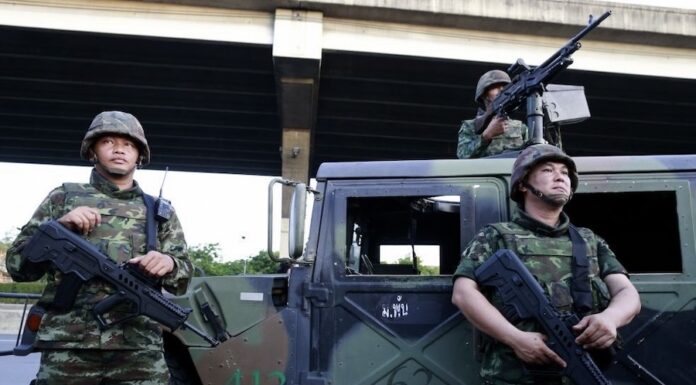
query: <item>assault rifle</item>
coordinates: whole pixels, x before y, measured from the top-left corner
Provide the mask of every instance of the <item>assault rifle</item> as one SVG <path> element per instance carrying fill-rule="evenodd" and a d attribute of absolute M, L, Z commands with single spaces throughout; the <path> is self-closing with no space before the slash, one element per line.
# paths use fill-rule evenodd
<path fill-rule="evenodd" d="M 42 263 L 49 262 L 64 274 L 64 280 L 75 280 L 80 284 L 72 286 L 70 292 L 60 294 L 69 298 L 58 299 L 69 303 L 70 308 L 82 283 L 94 278 L 100 279 L 110 284 L 116 289 L 115 293 L 95 304 L 91 309 L 101 329 L 106 329 L 140 315 L 144 315 L 169 328 L 173 331 L 181 327 L 188 329 L 207 341 L 213 347 L 220 343 L 186 321 L 192 309 L 182 307 L 166 298 L 153 282 L 140 272 L 138 267 L 127 263 L 119 264 L 99 251 L 96 247 L 69 230 L 56 221 L 49 221 L 39 226 L 38 230 L 26 244 L 21 252 L 22 256 L 34 263 Z M 111 322 L 107 321 L 104 315 L 118 305 L 124 303 L 129 303 L 131 312 Z"/>
<path fill-rule="evenodd" d="M 561 314 L 550 302 L 540 285 L 513 251 L 502 249 L 486 260 L 475 272 L 475 277 L 479 285 L 495 288 L 503 303 L 502 314 L 512 323 L 522 319 L 533 319 L 541 326 L 548 338 L 546 344 L 564 360 L 567 366 L 561 369 L 558 373 L 571 379 L 575 384 L 582 385 L 594 384 L 603 385 L 611 385 L 610 381 L 605 377 L 590 356 L 588 352 L 575 342 L 576 337 L 571 328 L 580 321 L 576 314 Z"/>
<path fill-rule="evenodd" d="M 573 37 L 562 47 L 558 51 L 537 67 L 532 69 L 520 58 L 506 70 L 512 78 L 512 82 L 505 86 L 486 111 L 479 114 L 474 121 L 476 134 L 480 134 L 488 125 L 494 116 L 507 116 L 519 108 L 527 100 L 527 113 L 528 127 L 533 136 L 532 141 L 535 144 L 543 143 L 543 115 L 541 95 L 544 90 L 544 86 L 556 75 L 573 63 L 572 54 L 581 48 L 580 40 L 591 31 L 597 27 L 601 22 L 611 15 L 611 11 L 607 11 L 598 18 L 593 20 L 591 16 L 589 24 Z"/>

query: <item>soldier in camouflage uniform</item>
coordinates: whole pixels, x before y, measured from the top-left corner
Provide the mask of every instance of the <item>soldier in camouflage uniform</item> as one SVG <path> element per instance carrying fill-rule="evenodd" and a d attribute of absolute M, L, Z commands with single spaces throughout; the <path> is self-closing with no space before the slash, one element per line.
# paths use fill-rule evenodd
<path fill-rule="evenodd" d="M 141 385 L 168 384 L 169 374 L 163 355 L 163 344 L 160 325 L 144 316 L 137 317 L 105 330 L 100 329 L 90 310 L 94 304 L 114 293 L 114 288 L 99 280 L 92 280 L 82 285 L 72 308 L 64 311 L 51 307 L 62 277 L 59 271 L 24 260 L 20 254 L 22 247 L 42 222 L 55 220 L 81 235 L 104 253 L 118 262 L 134 263 L 151 276 L 160 278 L 164 288 L 173 293 L 184 294 L 191 277 L 193 267 L 187 256 L 187 247 L 179 220 L 175 212 L 168 221 L 157 221 L 156 251 L 146 251 L 146 226 L 147 212 L 143 199 L 143 192 L 133 177 L 136 168 L 150 162 L 150 150 L 140 123 L 133 115 L 116 111 L 99 113 L 91 124 L 82 142 L 81 155 L 94 164 L 89 184 L 66 183 L 50 192 L 8 250 L 6 262 L 8 270 L 15 281 L 34 281 L 46 276 L 47 284 L 39 303 L 47 308 L 37 338 L 36 347 L 43 353 L 36 384 L 136 384 Z M 107 314 L 107 320 L 119 319 L 127 309 L 117 308 Z"/>
<path fill-rule="evenodd" d="M 561 384 L 569 381 L 558 376 L 535 378 L 526 372 L 523 363 L 539 365 L 565 366 L 565 362 L 543 342 L 546 338 L 533 320 L 521 321 L 513 325 L 505 319 L 499 310 L 501 306 L 501 299 L 487 291 L 481 292 L 475 279 L 474 270 L 499 249 L 510 249 L 518 255 L 530 271 L 540 282 L 555 307 L 562 311 L 576 311 L 575 294 L 571 288 L 573 281 L 571 262 L 573 257 L 572 244 L 569 232 L 576 228 L 585 247 L 590 271 L 580 278 L 586 281 L 588 309 L 584 314 L 579 314 L 581 321 L 572 328 L 578 333 L 576 341 L 587 349 L 606 349 L 616 340 L 618 327 L 626 324 L 640 311 L 640 301 L 637 291 L 628 279 L 626 271 L 603 239 L 588 229 L 571 227 L 568 216 L 563 212 L 563 208 L 577 188 L 578 178 L 574 161 L 559 149 L 550 145 L 542 144 L 531 146 L 522 151 L 514 164 L 511 182 L 511 198 L 518 203 L 519 209 L 511 222 L 488 225 L 481 230 L 464 250 L 460 263 L 454 275 L 453 302 L 476 328 L 493 338 L 485 338 L 482 350 L 481 374 L 484 384 L 506 385 L 511 384 Z"/>
<path fill-rule="evenodd" d="M 520 148 L 526 141 L 528 136 L 527 127 L 523 122 L 495 116 L 481 134 L 476 133 L 474 119 L 462 121 L 458 134 L 457 157 L 461 159 L 470 158 L 476 158 L 494 155 L 510 150 Z M 475 96 L 475 101 L 479 108 L 479 114 L 487 109 L 503 87 L 511 82 L 509 75 L 502 70 L 491 70 L 482 75 L 477 84 Z"/>

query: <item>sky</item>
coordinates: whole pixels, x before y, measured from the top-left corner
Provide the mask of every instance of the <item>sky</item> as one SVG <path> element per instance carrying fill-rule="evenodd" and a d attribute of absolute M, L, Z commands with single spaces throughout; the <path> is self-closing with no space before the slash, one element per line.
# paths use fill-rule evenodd
<path fill-rule="evenodd" d="M 179 216 L 189 245 L 201 245 L 219 242 L 224 261 L 252 256 L 267 248 L 267 188 L 272 177 L 168 171 L 162 195 L 171 201 Z M 17 235 L 17 229 L 27 222 L 39 204 L 51 190 L 65 182 L 89 182 L 91 167 L 40 165 L 0 162 L 0 178 L 6 183 L 0 195 L 0 238 Z M 165 171 L 136 170 L 135 178 L 146 192 L 152 195 L 158 195 Z M 274 250 L 278 249 L 280 213 L 280 186 L 276 186 L 274 206 L 275 215 Z M 79 143 L 75 155 L 79 157 Z"/>

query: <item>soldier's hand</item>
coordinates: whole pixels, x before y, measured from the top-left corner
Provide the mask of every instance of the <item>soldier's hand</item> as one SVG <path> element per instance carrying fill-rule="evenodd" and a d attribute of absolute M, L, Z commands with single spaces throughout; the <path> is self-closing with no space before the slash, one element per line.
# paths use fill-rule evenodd
<path fill-rule="evenodd" d="M 617 327 L 613 320 L 602 313 L 598 313 L 592 315 L 586 316 L 573 326 L 574 331 L 582 333 L 574 340 L 586 349 L 604 349 L 609 347 L 617 339 Z"/>
<path fill-rule="evenodd" d="M 495 116 L 486 128 L 481 135 L 485 141 L 489 142 L 496 137 L 503 134 L 507 128 L 508 122 L 507 118 L 499 116 Z"/>
<path fill-rule="evenodd" d="M 86 235 L 92 231 L 97 226 L 101 223 L 101 216 L 97 209 L 85 206 L 80 206 L 75 208 L 57 220 L 60 223 L 66 227 L 81 234 Z"/>
<path fill-rule="evenodd" d="M 520 331 L 520 334 L 515 338 L 513 343 L 510 346 L 518 357 L 520 359 L 526 363 L 535 365 L 556 364 L 562 367 L 566 366 L 566 362 L 545 344 L 547 337 L 541 333 Z"/>
<path fill-rule="evenodd" d="M 143 271 L 155 277 L 161 277 L 173 271 L 175 264 L 173 259 L 171 256 L 155 251 L 149 251 L 147 254 L 130 259 L 128 262 L 138 264 Z"/>

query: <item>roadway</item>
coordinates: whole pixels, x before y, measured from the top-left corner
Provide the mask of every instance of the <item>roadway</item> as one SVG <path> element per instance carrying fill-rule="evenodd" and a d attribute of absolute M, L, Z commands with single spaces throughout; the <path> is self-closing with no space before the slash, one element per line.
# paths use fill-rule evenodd
<path fill-rule="evenodd" d="M 28 384 L 35 376 L 39 366 L 40 356 L 37 352 L 24 357 L 10 356 L 0 356 L 0 385 L 23 385 Z M 10 350 L 15 346 L 16 338 L 15 334 L 0 334 L 0 351 Z"/>

